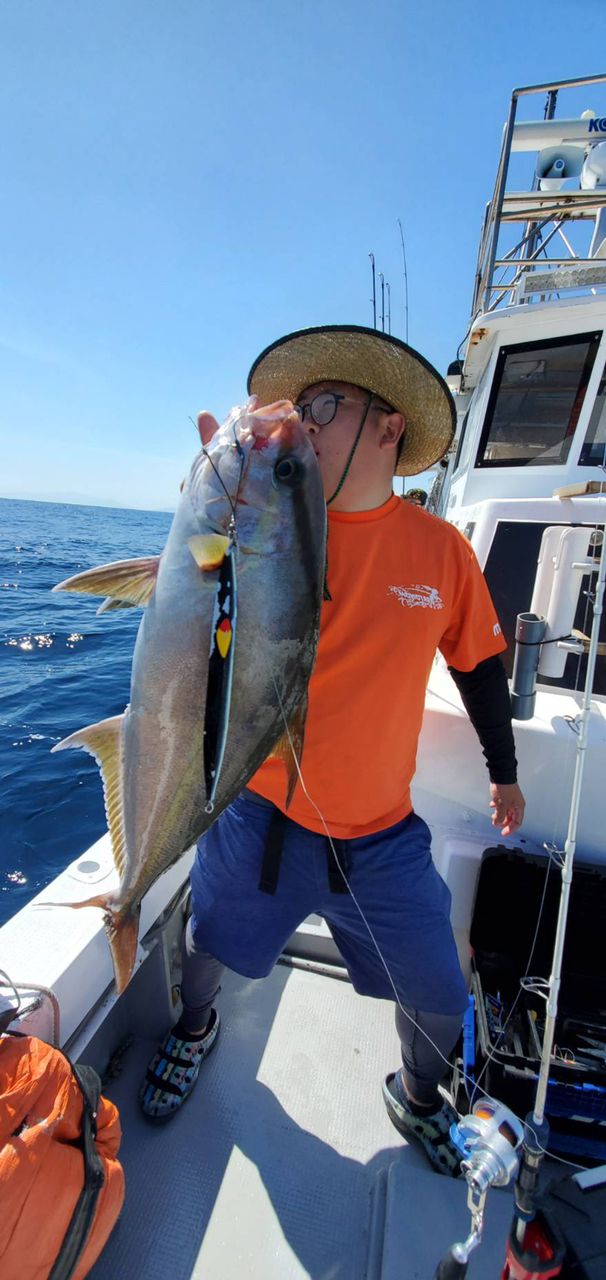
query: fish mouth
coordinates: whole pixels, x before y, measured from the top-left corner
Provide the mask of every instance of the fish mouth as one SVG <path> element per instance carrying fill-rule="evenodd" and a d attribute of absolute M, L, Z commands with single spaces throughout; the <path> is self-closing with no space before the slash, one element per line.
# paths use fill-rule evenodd
<path fill-rule="evenodd" d="M 298 416 L 294 412 L 291 416 L 283 421 L 272 435 L 271 439 L 279 443 L 280 447 L 288 451 L 293 450 L 302 444 L 302 442 L 308 438 L 307 433 Z"/>
<path fill-rule="evenodd" d="M 253 440 L 252 449 L 259 450 L 265 448 L 270 442 L 284 448 L 295 448 L 307 435 L 291 401 L 282 401 L 262 409 L 255 410 L 248 415 L 246 425 Z"/>
<path fill-rule="evenodd" d="M 228 536 L 238 509 L 263 512 L 264 508 L 257 482 L 253 483 L 253 491 L 246 498 L 242 492 L 246 487 L 248 470 L 254 458 L 261 460 L 270 468 L 289 454 L 301 451 L 308 454 L 308 461 L 316 450 L 291 401 L 281 401 L 272 405 L 244 413 L 230 423 L 229 418 L 223 427 L 231 426 L 231 443 L 228 435 L 225 450 L 214 465 L 208 451 L 204 451 L 205 463 L 204 467 L 206 490 L 204 523 L 207 530 L 221 536 Z M 208 463 L 213 473 L 208 475 Z"/>

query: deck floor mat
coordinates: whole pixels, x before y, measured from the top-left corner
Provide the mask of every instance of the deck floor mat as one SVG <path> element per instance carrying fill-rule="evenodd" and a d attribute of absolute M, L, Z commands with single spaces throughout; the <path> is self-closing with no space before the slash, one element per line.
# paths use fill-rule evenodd
<path fill-rule="evenodd" d="M 423 1167 L 423 1156 L 397 1139 L 385 1110 L 380 1089 L 386 1073 L 400 1064 L 391 1003 L 358 996 L 348 983 L 279 965 L 265 981 L 254 981 L 227 974 L 220 999 L 223 1028 L 220 1044 L 201 1069 L 199 1081 L 186 1108 L 166 1125 L 154 1127 L 138 1112 L 137 1091 L 153 1047 L 152 1040 L 136 1040 L 125 1056 L 123 1074 L 105 1090 L 119 1106 L 123 1128 L 122 1158 L 126 1177 L 125 1210 L 90 1277 L 100 1280 L 261 1280 L 361 1280 L 365 1273 L 369 1231 L 371 1191 L 379 1173 L 397 1157 L 412 1169 Z"/>

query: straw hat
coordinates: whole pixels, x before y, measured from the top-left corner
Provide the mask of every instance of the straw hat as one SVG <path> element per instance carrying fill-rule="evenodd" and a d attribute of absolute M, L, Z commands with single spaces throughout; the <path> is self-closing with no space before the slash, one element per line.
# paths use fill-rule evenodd
<path fill-rule="evenodd" d="M 406 417 L 405 441 L 395 471 L 396 475 L 412 475 L 422 472 L 443 457 L 452 441 L 456 422 L 454 402 L 446 384 L 437 372 L 420 354 L 398 339 L 377 330 L 358 326 L 335 325 L 315 327 L 294 332 L 276 341 L 262 352 L 252 366 L 247 383 L 249 393 L 258 395 L 263 404 L 282 399 L 296 401 L 305 388 L 323 380 L 351 383 L 371 391 Z"/>

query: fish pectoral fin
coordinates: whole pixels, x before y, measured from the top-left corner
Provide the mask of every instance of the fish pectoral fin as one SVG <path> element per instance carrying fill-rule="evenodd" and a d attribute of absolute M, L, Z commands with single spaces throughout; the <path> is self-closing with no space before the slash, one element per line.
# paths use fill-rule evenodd
<path fill-rule="evenodd" d="M 106 612 L 132 608 L 135 607 L 132 602 L 114 598 L 108 595 L 96 611 L 96 617 Z"/>
<path fill-rule="evenodd" d="M 116 604 L 105 602 L 97 612 L 101 613 L 107 609 L 133 606 L 146 607 L 153 594 L 157 579 L 160 561 L 160 557 L 147 557 L 138 559 L 120 561 L 97 567 L 71 577 L 56 585 L 52 590 L 56 592 L 64 590 L 104 596 Z"/>
<path fill-rule="evenodd" d="M 210 571 L 220 567 L 224 559 L 231 540 L 226 536 L 214 533 L 206 535 L 195 535 L 188 539 L 188 547 L 198 567 L 203 571 Z"/>
<path fill-rule="evenodd" d="M 275 745 L 269 757 L 279 759 L 284 763 L 287 775 L 286 809 L 289 808 L 299 776 L 297 765 L 300 764 L 303 752 L 305 725 L 308 705 L 307 692 L 302 700 L 290 721 L 288 728 Z"/>
<path fill-rule="evenodd" d="M 140 902 L 113 912 L 110 907 L 106 912 L 104 923 L 111 951 L 114 968 L 117 994 L 120 995 L 128 984 L 132 975 L 136 958 L 140 912 Z"/>
<path fill-rule="evenodd" d="M 124 875 L 127 857 L 123 810 L 123 730 L 124 714 L 80 729 L 53 747 L 52 753 L 69 748 L 81 748 L 89 752 L 95 759 L 100 769 L 103 785 L 105 809 L 111 840 L 114 862 L 121 879 Z"/>
<path fill-rule="evenodd" d="M 57 903 L 45 901 L 37 905 L 44 907 L 67 907 L 77 909 L 96 906 L 104 911 L 104 924 L 111 951 L 114 970 L 117 994 L 121 994 L 131 978 L 136 958 L 140 912 L 140 903 L 121 908 L 114 906 L 114 894 L 110 892 L 81 901 Z"/>
<path fill-rule="evenodd" d="M 95 896 L 83 901 L 53 902 L 45 900 L 36 904 L 39 908 L 52 907 L 57 907 L 78 909 L 88 907 L 97 907 L 107 912 L 110 908 L 113 895 L 110 893 Z"/>

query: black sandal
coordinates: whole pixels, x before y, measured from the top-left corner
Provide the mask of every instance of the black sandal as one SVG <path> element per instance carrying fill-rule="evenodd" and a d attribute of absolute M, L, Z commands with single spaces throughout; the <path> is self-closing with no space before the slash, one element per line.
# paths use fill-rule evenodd
<path fill-rule="evenodd" d="M 387 1076 L 383 1088 L 383 1095 L 389 1118 L 401 1135 L 408 1141 L 412 1141 L 421 1147 L 433 1167 L 438 1173 L 452 1177 L 460 1177 L 461 1156 L 450 1136 L 450 1127 L 460 1119 L 447 1098 L 443 1097 L 439 1107 L 426 1115 L 415 1114 L 408 1105 L 400 1071 Z"/>
<path fill-rule="evenodd" d="M 213 1009 L 204 1036 L 191 1040 L 186 1038 L 178 1022 L 168 1033 L 148 1067 L 145 1080 L 139 1095 L 140 1106 L 146 1117 L 154 1121 L 168 1121 L 181 1108 L 193 1089 L 202 1063 L 216 1043 L 220 1028 L 219 1012 Z"/>

